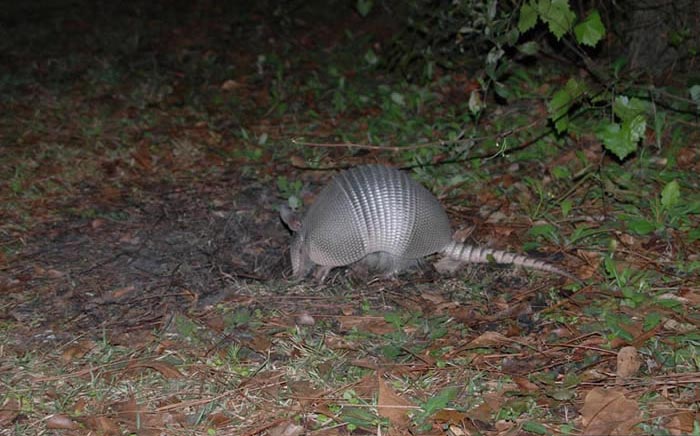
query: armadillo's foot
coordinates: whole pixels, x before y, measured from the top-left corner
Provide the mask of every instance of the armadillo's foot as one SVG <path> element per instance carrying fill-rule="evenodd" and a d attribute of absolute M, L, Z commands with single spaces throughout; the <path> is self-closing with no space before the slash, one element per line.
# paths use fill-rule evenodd
<path fill-rule="evenodd" d="M 364 281 L 369 279 L 372 271 L 371 267 L 368 263 L 363 261 L 352 263 L 350 267 L 351 276 L 359 280 Z"/>
<path fill-rule="evenodd" d="M 318 266 L 315 272 L 314 273 L 314 277 L 317 283 L 323 283 L 326 279 L 329 273 L 333 267 L 331 266 Z"/>
<path fill-rule="evenodd" d="M 443 257 L 438 261 L 434 263 L 434 267 L 437 272 L 441 274 L 452 274 L 456 272 L 464 263 L 449 257 Z"/>

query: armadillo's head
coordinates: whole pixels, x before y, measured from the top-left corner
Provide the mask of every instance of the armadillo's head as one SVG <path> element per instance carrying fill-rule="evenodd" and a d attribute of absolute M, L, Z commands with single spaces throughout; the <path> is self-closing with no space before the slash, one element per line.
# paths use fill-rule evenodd
<path fill-rule="evenodd" d="M 304 278 L 308 273 L 313 265 L 309 258 L 305 248 L 304 240 L 305 233 L 302 227 L 302 222 L 297 213 L 292 210 L 286 205 L 280 206 L 280 216 L 283 221 L 294 234 L 290 247 L 290 257 L 292 266 L 293 274 L 296 279 Z"/>

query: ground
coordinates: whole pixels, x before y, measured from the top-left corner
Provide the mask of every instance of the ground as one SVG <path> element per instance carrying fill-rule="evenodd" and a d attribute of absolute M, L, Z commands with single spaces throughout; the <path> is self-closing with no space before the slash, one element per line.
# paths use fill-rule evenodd
<path fill-rule="evenodd" d="M 607 154 L 598 140 L 589 136 L 526 141 L 519 136 L 548 126 L 545 102 L 534 98 L 504 106 L 490 99 L 492 110 L 478 120 L 490 139 L 460 141 L 465 127 L 476 120 L 461 114 L 478 82 L 467 72 L 442 73 L 428 86 L 402 81 L 383 69 L 362 70 L 358 58 L 370 47 L 381 53 L 399 22 L 388 20 L 387 9 L 363 19 L 352 5 L 336 2 L 326 9 L 296 3 L 184 4 L 165 2 L 12 5 L 3 21 L 0 113 L 0 434 L 228 434 L 239 435 L 362 434 L 643 434 L 697 434 L 697 420 L 698 232 L 697 181 L 688 176 L 700 171 L 697 130 L 667 135 L 686 138 L 681 147 L 667 137 L 672 153 L 649 147 L 651 158 L 626 165 Z M 323 283 L 290 280 L 289 231 L 279 219 L 279 206 L 289 200 L 309 204 L 321 187 L 342 167 L 378 162 L 403 167 L 440 197 L 460 239 L 541 257 L 583 278 L 583 284 L 545 273 L 488 265 L 469 265 L 452 275 L 437 275 L 428 258 L 419 270 L 391 279 L 367 277 L 339 268 Z M 677 164 L 671 173 L 657 174 L 671 155 Z"/>

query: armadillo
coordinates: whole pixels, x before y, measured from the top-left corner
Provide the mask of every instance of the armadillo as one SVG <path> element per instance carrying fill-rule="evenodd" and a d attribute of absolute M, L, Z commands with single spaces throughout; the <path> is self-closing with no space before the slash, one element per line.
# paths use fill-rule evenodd
<path fill-rule="evenodd" d="M 322 282 L 332 268 L 361 262 L 388 275 L 397 273 L 427 256 L 437 253 L 443 254 L 442 264 L 448 267 L 466 263 L 494 263 L 515 265 L 553 273 L 576 280 L 575 276 L 553 265 L 521 255 L 495 249 L 471 246 L 453 240 L 452 231 L 447 214 L 438 200 L 430 191 L 401 171 L 380 165 L 365 165 L 342 171 L 321 191 L 316 200 L 301 219 L 287 207 L 282 208 L 281 217 L 290 229 L 295 232 L 290 251 L 294 278 L 301 279 L 317 266 L 316 277 Z"/>

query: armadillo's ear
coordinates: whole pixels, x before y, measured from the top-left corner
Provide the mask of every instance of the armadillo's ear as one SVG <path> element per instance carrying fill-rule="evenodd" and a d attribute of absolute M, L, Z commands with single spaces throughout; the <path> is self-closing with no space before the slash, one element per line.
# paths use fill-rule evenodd
<path fill-rule="evenodd" d="M 282 220 L 288 227 L 291 231 L 298 232 L 301 228 L 301 220 L 298 214 L 294 211 L 286 204 L 282 204 L 280 207 L 280 216 Z"/>

